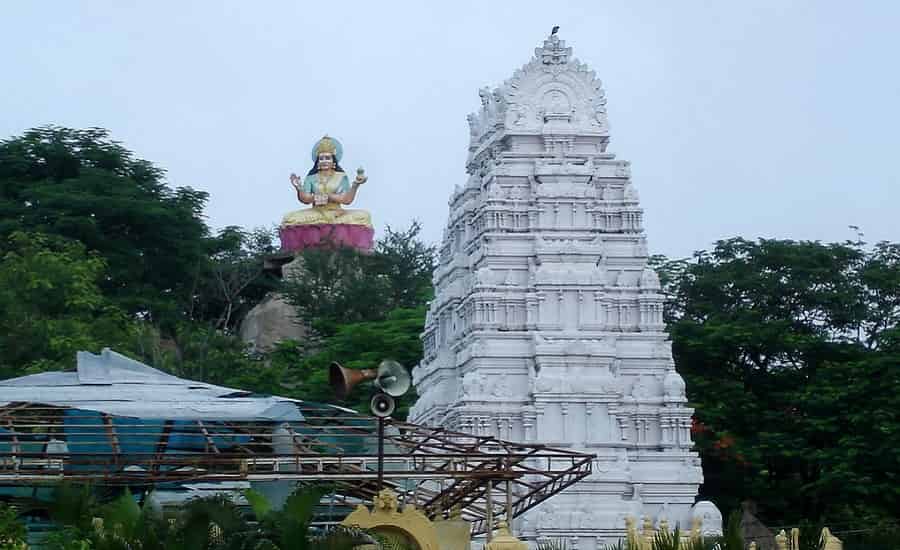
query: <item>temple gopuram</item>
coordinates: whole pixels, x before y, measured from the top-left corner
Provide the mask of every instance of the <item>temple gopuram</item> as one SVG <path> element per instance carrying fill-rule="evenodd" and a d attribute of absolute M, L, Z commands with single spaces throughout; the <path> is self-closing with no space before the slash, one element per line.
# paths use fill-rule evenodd
<path fill-rule="evenodd" d="M 573 57 L 572 51 L 555 31 L 535 50 L 532 59 L 496 89 L 479 89 L 481 108 L 469 115 L 468 180 L 453 190 L 438 265 L 434 273 L 435 292 L 422 337 L 425 357 L 412 373 L 420 398 L 409 415 L 412 422 L 510 441 L 561 447 L 593 454 L 593 475 L 517 521 L 516 531 L 534 539 L 564 539 L 581 550 L 590 550 L 625 537 L 628 517 L 651 523 L 688 526 L 699 520 L 711 533 L 720 529 L 721 516 L 710 502 L 694 504 L 703 475 L 690 433 L 692 409 L 687 406 L 684 380 L 676 371 L 664 322 L 659 278 L 651 267 L 639 198 L 628 161 L 618 159 L 610 150 L 605 90 L 593 70 Z"/>

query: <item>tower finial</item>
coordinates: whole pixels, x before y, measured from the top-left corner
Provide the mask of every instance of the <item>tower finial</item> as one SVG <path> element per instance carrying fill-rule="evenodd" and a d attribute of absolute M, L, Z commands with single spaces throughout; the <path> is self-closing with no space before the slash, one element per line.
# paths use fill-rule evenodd
<path fill-rule="evenodd" d="M 559 65 L 560 64 L 566 64 L 571 54 L 571 48 L 565 48 L 565 42 L 560 39 L 557 33 L 560 27 L 557 25 L 552 27 L 551 33 L 544 41 L 543 47 L 536 48 L 535 55 L 545 64 Z"/>

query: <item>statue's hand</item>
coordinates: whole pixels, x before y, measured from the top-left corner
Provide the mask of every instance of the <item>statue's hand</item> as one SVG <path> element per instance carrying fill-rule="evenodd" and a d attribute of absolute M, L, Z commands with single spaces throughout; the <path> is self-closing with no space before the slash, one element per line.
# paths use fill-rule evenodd
<path fill-rule="evenodd" d="M 300 179 L 296 174 L 292 173 L 291 172 L 290 179 L 291 183 L 294 188 L 299 191 L 301 187 L 301 183 Z"/>
<path fill-rule="evenodd" d="M 364 184 L 367 180 L 367 176 L 365 176 L 365 172 L 364 171 L 361 167 L 357 169 L 357 174 L 355 179 L 354 182 L 357 186 Z"/>

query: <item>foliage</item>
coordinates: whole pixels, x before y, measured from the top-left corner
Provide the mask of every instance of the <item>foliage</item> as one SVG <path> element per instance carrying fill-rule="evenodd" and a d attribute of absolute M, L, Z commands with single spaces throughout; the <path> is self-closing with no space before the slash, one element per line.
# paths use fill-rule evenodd
<path fill-rule="evenodd" d="M 395 231 L 389 226 L 385 229 L 385 235 L 376 242 L 375 254 L 380 260 L 381 271 L 389 282 L 388 311 L 399 308 L 415 308 L 425 303 L 432 295 L 432 276 L 435 266 L 436 247 L 424 243 L 419 237 L 422 225 L 415 219 L 407 230 Z"/>
<path fill-rule="evenodd" d="M 741 526 L 741 515 L 737 510 L 731 512 L 728 516 L 724 527 L 722 536 L 717 545 L 720 550 L 744 550 L 744 543 Z"/>
<path fill-rule="evenodd" d="M 82 538 L 81 534 L 77 529 L 70 527 L 64 527 L 50 533 L 42 542 L 42 548 L 49 550 L 91 550 L 94 546 L 89 538 Z"/>
<path fill-rule="evenodd" d="M 900 528 L 895 524 L 872 524 L 867 526 L 868 528 L 862 531 L 856 531 L 848 533 L 837 533 L 838 537 L 842 540 L 844 550 L 895 550 L 900 548 Z"/>
<path fill-rule="evenodd" d="M 702 537 L 689 539 L 683 546 L 683 550 L 720 550 L 720 537 Z"/>
<path fill-rule="evenodd" d="M 139 159 L 110 137 L 106 130 L 95 128 L 81 130 L 53 127 L 31 129 L 20 136 L 0 142 L 0 248 L 12 233 L 22 231 L 46 233 L 81 242 L 87 250 L 99 254 L 106 262 L 108 271 L 101 285 L 104 294 L 125 311 L 159 321 L 168 317 L 179 316 L 190 299 L 190 276 L 207 253 L 207 228 L 202 218 L 202 209 L 207 199 L 207 194 L 185 187 L 170 189 L 163 181 L 164 171 L 147 161 Z"/>
<path fill-rule="evenodd" d="M 192 301 L 186 318 L 196 320 L 205 320 L 213 328 L 232 332 L 250 309 L 262 300 L 266 293 L 278 288 L 278 280 L 264 269 L 264 258 L 276 252 L 275 233 L 271 228 L 256 228 L 248 232 L 237 226 L 229 226 L 218 232 L 216 236 L 208 241 L 208 255 L 201 260 L 194 274 L 192 290 Z"/>
<path fill-rule="evenodd" d="M 373 535 L 363 530 L 338 526 L 314 533 L 311 526 L 314 509 L 329 489 L 322 486 L 299 486 L 278 511 L 259 493 L 248 491 L 245 495 L 253 510 L 251 518 L 227 495 L 218 495 L 190 500 L 178 514 L 166 516 L 148 495 L 142 505 L 127 490 L 111 501 L 101 505 L 93 496 L 93 491 L 86 487 L 64 486 L 57 491 L 52 510 L 63 511 L 66 506 L 76 504 L 77 511 L 61 515 L 51 512 L 51 517 L 62 527 L 43 543 L 48 550 L 131 550 L 138 548 L 145 550 L 197 550 L 308 550 L 317 549 L 350 550 L 360 544 L 378 544 Z M 85 504 L 78 505 L 72 499 L 79 495 L 85 496 Z M 395 548 L 386 544 L 378 547 Z"/>
<path fill-rule="evenodd" d="M 789 542 L 789 550 L 824 550 L 825 541 L 822 536 L 823 525 L 814 522 L 802 521 L 797 530 L 797 542 L 795 545 L 792 537 Z"/>
<path fill-rule="evenodd" d="M 375 368 L 383 359 L 393 359 L 410 368 L 419 362 L 422 352 L 419 336 L 425 321 L 425 302 L 431 294 L 431 276 L 434 266 L 434 247 L 426 245 L 418 237 L 422 227 L 414 221 L 408 229 L 399 232 L 388 228 L 384 237 L 377 242 L 374 253 L 366 254 L 347 248 L 315 249 L 304 251 L 300 257 L 303 263 L 302 276 L 285 285 L 285 294 L 318 335 L 309 341 L 283 345 L 269 357 L 269 362 L 288 387 L 281 393 L 314 401 L 334 401 L 333 393 L 328 383 L 328 367 L 334 360 L 349 368 Z M 368 413 L 369 392 L 356 391 L 347 405 Z M 412 399 L 400 401 L 395 417 L 404 417 Z"/>
<path fill-rule="evenodd" d="M 737 238 L 718 242 L 712 251 L 696 253 L 692 261 L 660 262 L 661 274 L 669 300 L 668 319 L 676 361 L 685 380 L 695 413 L 694 437 L 703 458 L 705 479 L 701 494 L 727 509 L 736 509 L 745 498 L 757 501 L 765 515 L 784 524 L 809 518 L 835 523 L 865 517 L 889 517 L 900 509 L 900 406 L 900 347 L 896 345 L 900 310 L 900 245 L 882 243 L 868 250 L 862 243 L 831 244 L 771 240 L 749 241 Z"/>
<path fill-rule="evenodd" d="M 137 548 L 148 550 L 187 550 L 181 540 L 181 532 L 163 516 L 162 511 L 147 497 L 142 506 L 127 489 L 117 497 L 103 505 L 96 499 L 93 490 L 85 486 L 62 486 L 57 489 L 50 511 L 52 519 L 62 527 L 43 542 L 42 547 L 52 550 L 130 550 Z M 78 496 L 84 497 L 83 503 L 76 500 Z"/>
<path fill-rule="evenodd" d="M 311 249 L 304 251 L 300 256 L 303 275 L 285 285 L 285 297 L 300 309 L 303 315 L 319 333 L 326 337 L 332 335 L 343 324 L 382 320 L 392 310 L 419 307 L 431 293 L 431 276 L 434 266 L 434 247 L 426 245 L 417 239 L 422 227 L 414 221 L 408 230 L 397 232 L 388 227 L 385 236 L 377 242 L 375 252 L 368 254 L 344 247 Z"/>
<path fill-rule="evenodd" d="M 24 544 L 26 536 L 26 529 L 23 523 L 19 519 L 17 509 L 4 503 L 0 502 L 0 550 L 13 550 Z"/>
<path fill-rule="evenodd" d="M 92 521 L 97 512 L 99 505 L 97 498 L 93 489 L 89 486 L 66 483 L 62 483 L 55 488 L 48 510 L 50 519 L 60 525 L 69 526 L 73 528 L 88 531 L 92 529 Z"/>
<path fill-rule="evenodd" d="M 730 550 L 730 546 L 725 546 L 724 539 L 720 537 L 711 537 L 707 538 L 701 537 L 694 539 L 683 539 L 680 529 L 676 528 L 675 532 L 663 531 L 657 531 L 651 543 L 651 550 Z M 600 550 L 640 550 L 641 544 L 637 541 L 620 539 L 617 543 L 604 545 Z M 565 540 L 560 540 L 561 548 L 565 548 Z M 547 546 L 548 550 L 554 546 Z M 745 550 L 741 546 L 739 550 Z"/>
<path fill-rule="evenodd" d="M 276 371 L 267 368 L 262 358 L 249 355 L 247 345 L 238 338 L 204 324 L 194 323 L 179 323 L 169 339 L 163 338 L 158 330 L 152 325 L 142 324 L 137 329 L 131 346 L 138 357 L 147 363 L 183 378 L 202 381 L 223 386 L 241 388 L 260 393 L 275 394 L 281 389 Z"/>
<path fill-rule="evenodd" d="M 360 544 L 374 542 L 370 534 L 359 529 L 335 526 L 317 534 L 311 528 L 314 509 L 330 490 L 325 486 L 300 486 L 288 498 L 281 509 L 276 510 L 260 493 L 250 490 L 244 495 L 253 509 L 255 522 L 251 522 L 230 499 L 220 496 L 192 501 L 187 506 L 182 528 L 186 548 L 203 548 L 229 550 L 311 550 L 315 549 L 350 550 Z"/>
<path fill-rule="evenodd" d="M 5 252 L 0 259 L 0 376 L 16 376 L 29 372 L 64 368 L 73 364 L 76 350 L 98 351 L 105 346 L 118 346 L 129 340 L 128 323 L 124 313 L 101 294 L 100 285 L 106 273 L 104 260 L 86 252 L 82 244 L 52 236 L 14 232 L 4 246 Z"/>
<path fill-rule="evenodd" d="M 223 494 L 190 500 L 184 507 L 180 522 L 185 548 L 226 548 L 235 550 L 255 547 L 259 542 L 259 535 L 255 526 L 251 525 L 231 498 Z"/>
<path fill-rule="evenodd" d="M 550 539 L 548 540 L 539 540 L 537 544 L 537 550 L 567 550 L 568 544 L 565 539 Z M 618 547 L 607 547 L 611 550 L 614 548 L 619 548 Z M 619 544 L 621 545 L 621 540 Z"/>
<path fill-rule="evenodd" d="M 333 392 L 328 383 L 328 367 L 332 361 L 337 361 L 347 368 L 374 368 L 383 359 L 393 359 L 408 367 L 415 365 L 420 360 L 422 351 L 421 342 L 418 337 L 424 325 L 425 310 L 424 306 L 417 309 L 400 309 L 392 311 L 383 320 L 354 323 L 341 326 L 334 335 L 324 341 L 319 351 L 307 357 L 294 361 L 287 371 L 287 375 L 296 385 L 294 389 L 288 391 L 309 400 L 327 402 L 334 401 Z M 355 391 L 346 405 L 362 412 L 368 412 L 369 391 Z M 398 402 L 398 409 L 394 416 L 403 419 L 408 406 L 415 398 L 405 397 Z M 287 348 L 282 348 L 281 359 L 289 361 L 297 356 Z"/>
<path fill-rule="evenodd" d="M 679 550 L 681 543 L 681 534 L 680 529 L 676 527 L 675 531 L 671 532 L 667 530 L 661 530 L 656 532 L 653 542 L 653 550 Z"/>
<path fill-rule="evenodd" d="M 178 366 L 179 370 L 219 378 L 237 377 L 237 340 L 229 338 L 247 311 L 277 284 L 262 268 L 264 257 L 274 252 L 273 230 L 227 227 L 212 237 L 202 217 L 207 194 L 184 187 L 172 189 L 165 184 L 163 170 L 138 157 L 110 138 L 106 129 L 35 128 L 0 144 L 0 376 L 10 377 L 43 370 L 71 368 L 77 350 L 97 351 L 105 346 L 145 359 L 160 359 L 160 366 Z M 230 361 L 224 374 L 212 375 L 210 365 L 225 355 Z M 146 335 L 154 333 L 158 349 L 148 346 Z M 178 349 L 182 344 L 192 346 L 191 350 Z"/>

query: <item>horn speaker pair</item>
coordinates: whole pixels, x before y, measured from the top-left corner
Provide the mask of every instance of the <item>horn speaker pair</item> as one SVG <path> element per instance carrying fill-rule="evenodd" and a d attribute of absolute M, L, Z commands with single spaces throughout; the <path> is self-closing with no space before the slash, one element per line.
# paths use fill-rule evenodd
<path fill-rule="evenodd" d="M 364 381 L 373 380 L 375 386 L 383 392 L 394 397 L 399 397 L 407 392 L 411 384 L 411 380 L 408 371 L 399 363 L 392 360 L 383 360 L 376 369 L 350 369 L 343 367 L 336 361 L 331 364 L 329 374 L 329 382 L 336 396 L 341 400 L 345 399 L 356 385 Z"/>

